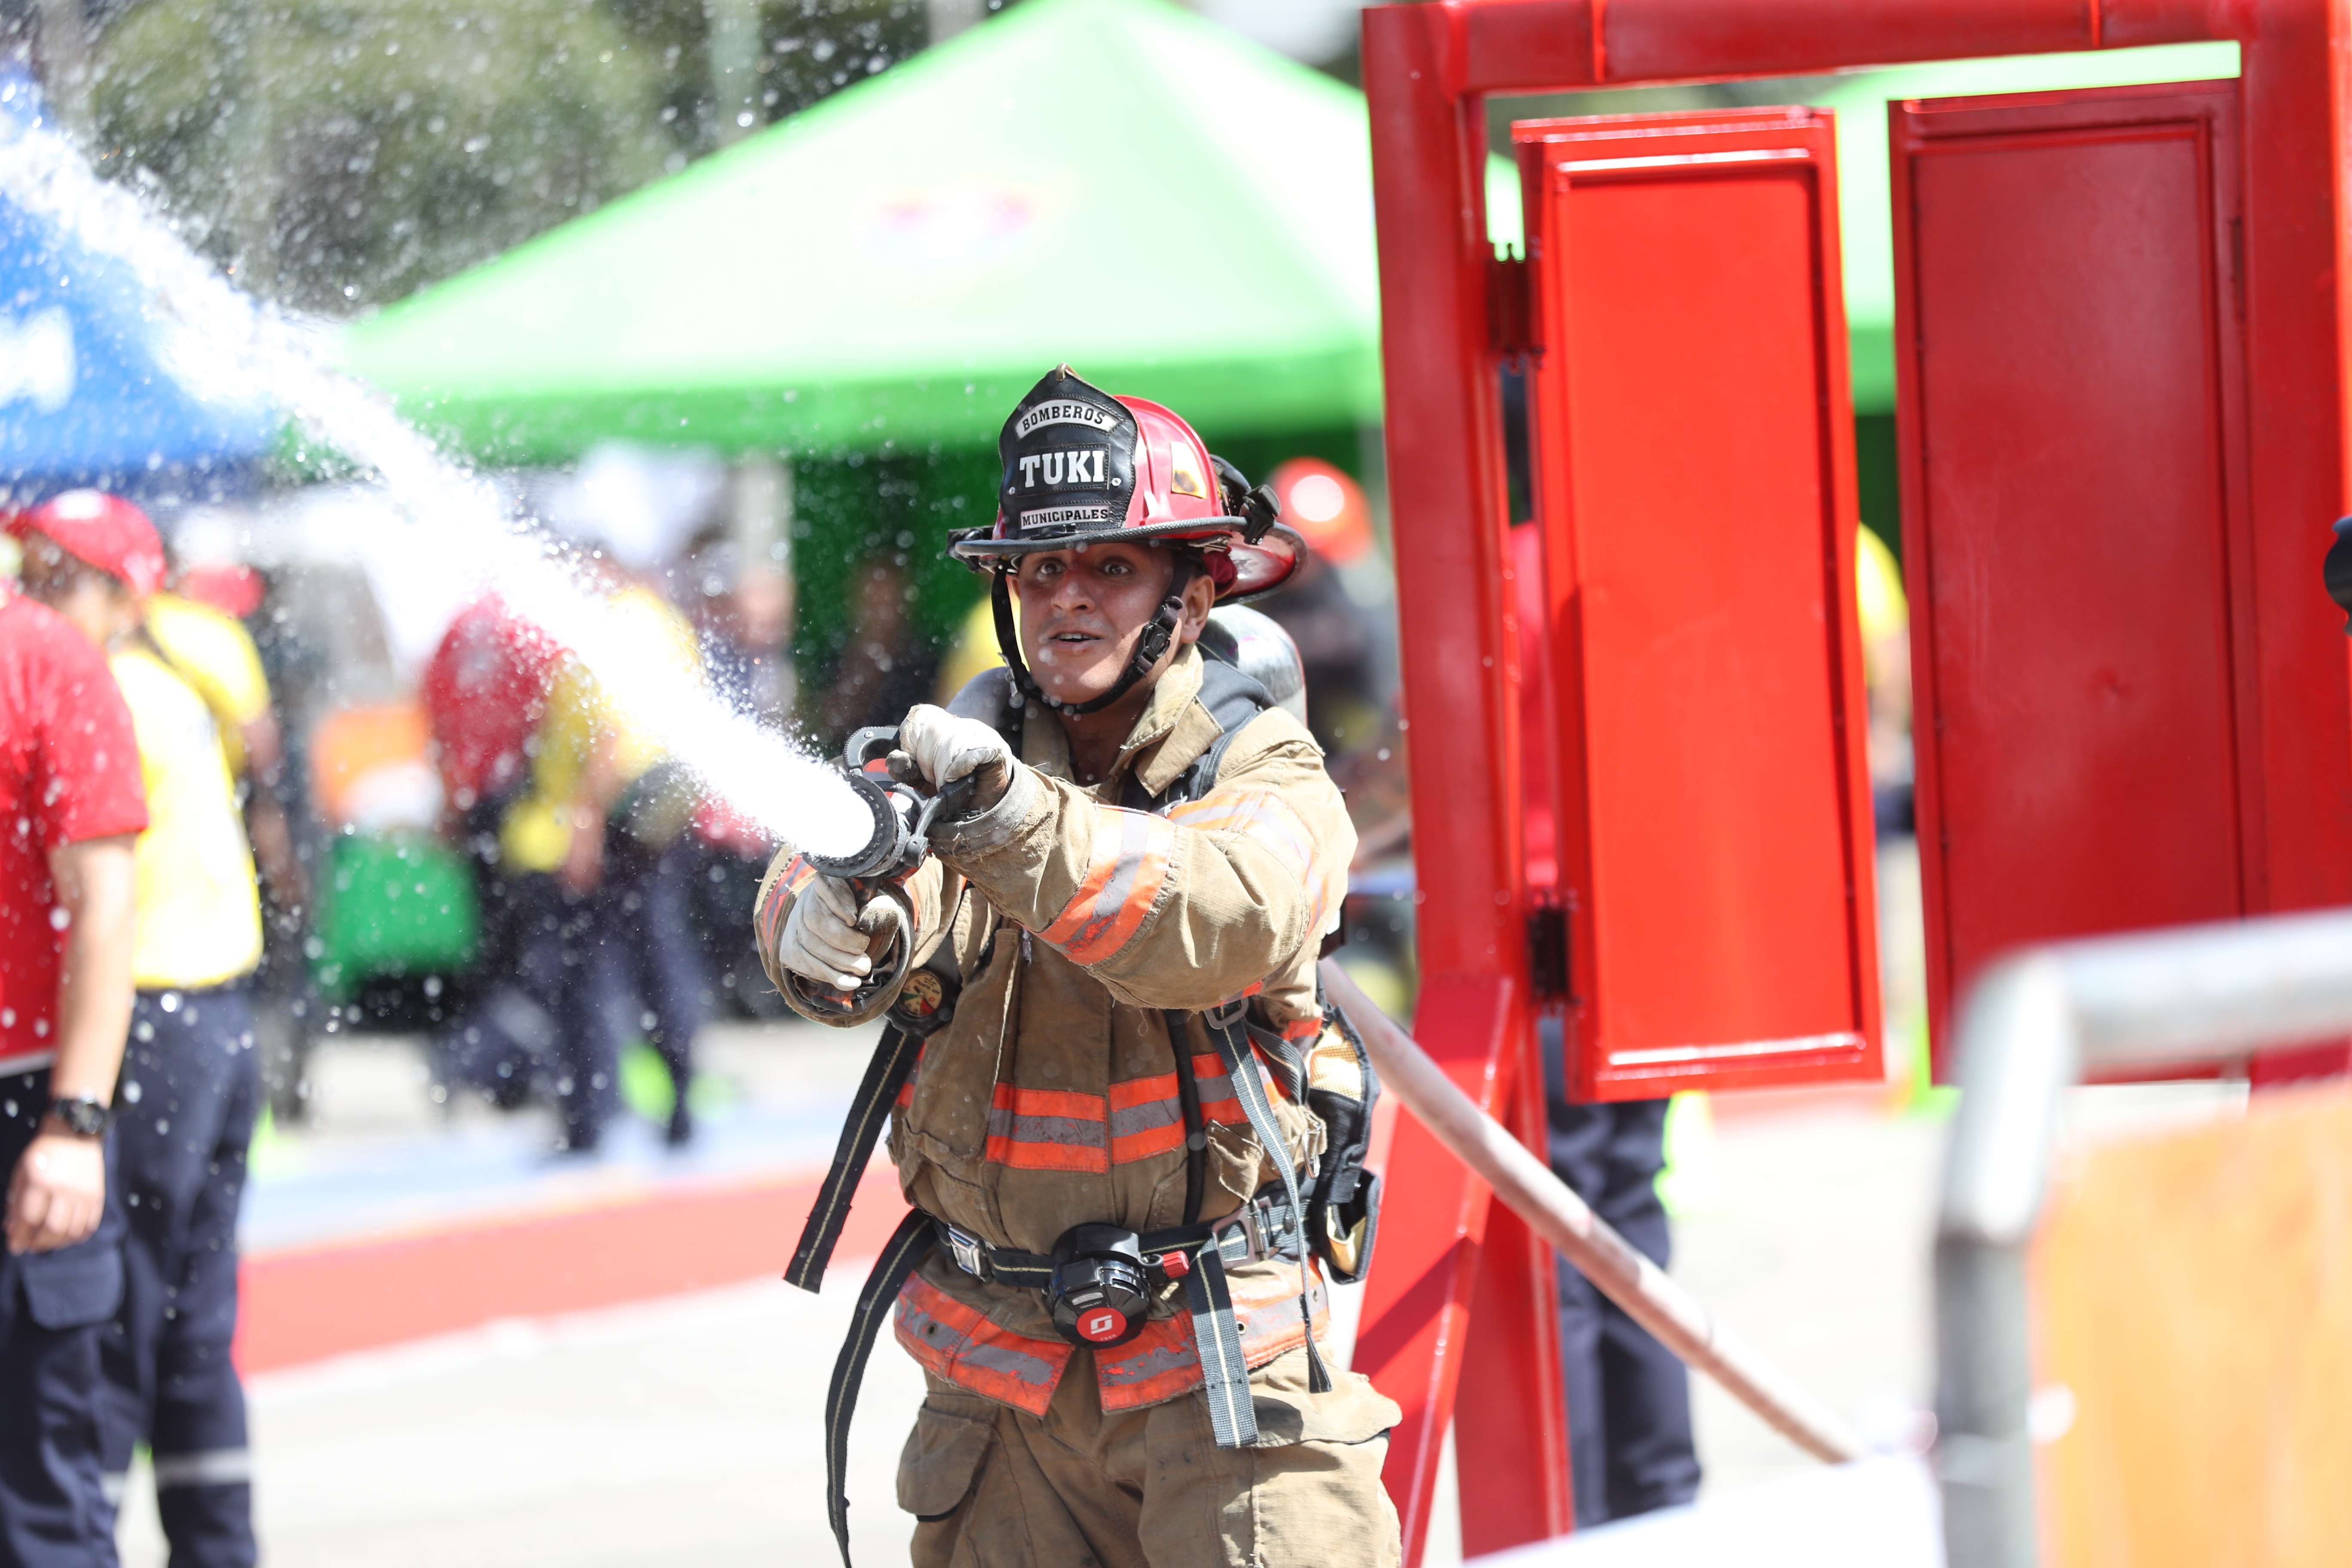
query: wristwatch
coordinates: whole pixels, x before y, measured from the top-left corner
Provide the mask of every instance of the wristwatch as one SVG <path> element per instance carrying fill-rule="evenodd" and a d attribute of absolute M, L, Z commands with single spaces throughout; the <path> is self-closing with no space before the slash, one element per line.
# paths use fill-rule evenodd
<path fill-rule="evenodd" d="M 52 1099 L 47 1112 L 66 1131 L 79 1136 L 92 1137 L 102 1135 L 110 1123 L 112 1112 L 107 1102 L 90 1094 Z"/>

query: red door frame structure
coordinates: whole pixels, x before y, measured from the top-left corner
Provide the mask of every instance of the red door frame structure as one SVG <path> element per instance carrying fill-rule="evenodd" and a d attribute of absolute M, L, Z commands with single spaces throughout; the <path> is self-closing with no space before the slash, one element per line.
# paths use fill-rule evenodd
<path fill-rule="evenodd" d="M 2282 910 L 2352 902 L 2352 655 L 2317 572 L 2332 520 L 2348 509 L 2343 372 L 2347 351 L 2345 170 L 2332 128 L 2352 121 L 2352 11 L 2329 0 L 1939 0 L 1861 5 L 1840 0 L 1447 0 L 1366 11 L 1362 68 L 1370 113 L 1383 315 L 1387 446 L 1414 793 L 1422 975 L 1417 1036 L 1464 1089 L 1529 1139 L 1541 1129 L 1527 931 L 1538 912 L 1525 867 L 1517 647 L 1498 383 L 1497 281 L 1484 212 L 1487 97 L 1646 84 L 1820 74 L 1867 65 L 2223 39 L 2242 45 L 2244 268 L 2255 697 L 2262 706 L 2260 750 L 2246 787 L 2258 798 L 2264 910 Z M 1465 1549 L 1488 1551 L 1566 1531 L 1569 1512 L 1548 1258 L 1408 1116 L 1391 1152 L 1380 1266 L 1370 1278 L 1355 1363 L 1404 1407 L 1385 1474 L 1405 1523 L 1408 1563 L 1419 1562 L 1444 1435 L 1456 1427 Z"/>
<path fill-rule="evenodd" d="M 1857 515 L 1832 117 L 1814 110 L 1778 108 L 1522 121 L 1512 127 L 1525 195 L 1531 355 L 1527 378 L 1543 589 L 1522 613 L 1549 664 L 1559 899 L 1567 921 L 1563 1007 L 1569 1091 L 1578 1100 L 1653 1100 L 1691 1087 L 1730 1089 L 1882 1079 L 1872 819 L 1853 521 Z"/>
<path fill-rule="evenodd" d="M 1928 1007 L 1943 1070 L 1952 1006 L 1988 957 L 2028 942 L 2140 927 L 2237 918 L 2264 906 L 2265 847 L 2242 784 L 2262 773 L 2246 476 L 2244 385 L 2232 237 L 2242 222 L 2237 83 L 2219 80 L 1918 101 L 1891 106 L 1903 492 L 1920 712 L 1936 717 L 1916 734 L 1922 879 L 1927 892 Z M 2079 267 L 2092 234 L 2145 247 L 2137 268 Z M 2097 810 L 2079 797 L 2097 779 Z"/>

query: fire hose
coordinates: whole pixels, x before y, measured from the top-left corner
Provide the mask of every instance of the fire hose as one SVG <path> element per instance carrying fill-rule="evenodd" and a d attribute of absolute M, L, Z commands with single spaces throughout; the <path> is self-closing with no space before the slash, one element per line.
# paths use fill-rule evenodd
<path fill-rule="evenodd" d="M 1477 1107 L 1413 1039 L 1376 1006 L 1336 962 L 1326 958 L 1320 966 L 1325 986 L 1365 1040 L 1381 1080 L 1433 1134 L 1543 1240 L 1685 1364 L 1705 1373 L 1795 1445 L 1825 1462 L 1842 1463 L 1864 1457 L 1864 1446 L 1845 1423 L 1724 1331 L 1698 1301 L 1601 1219 L 1505 1127 Z"/>

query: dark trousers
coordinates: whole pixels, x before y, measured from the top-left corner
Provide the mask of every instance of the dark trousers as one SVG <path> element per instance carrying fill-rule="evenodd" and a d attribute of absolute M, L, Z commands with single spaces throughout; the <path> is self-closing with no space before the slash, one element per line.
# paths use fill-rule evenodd
<path fill-rule="evenodd" d="M 682 835 L 662 848 L 651 847 L 619 831 L 608 842 L 604 881 L 590 900 L 576 1015 L 582 1037 L 601 1026 L 607 1037 L 598 1043 L 598 1060 L 616 1073 L 620 1046 L 640 1035 L 648 1039 L 668 1070 L 674 1091 L 673 1134 L 682 1137 L 690 1124 L 686 1109 L 692 1074 L 692 1041 L 712 1007 L 709 963 L 695 924 L 696 879 L 701 862 L 691 836 Z"/>
<path fill-rule="evenodd" d="M 438 1042 L 446 1073 L 511 1104 L 530 1086 L 559 1106 L 566 1147 L 593 1150 L 619 1105 L 618 1062 L 622 1046 L 640 1034 L 649 1038 L 668 1068 L 677 1094 L 673 1130 L 683 1133 L 693 1038 L 709 1011 L 708 965 L 692 921 L 696 853 L 686 837 L 656 852 L 615 831 L 599 887 L 586 896 L 572 893 L 552 875 L 528 873 L 507 878 L 501 896 L 512 952 L 509 966 L 464 1016 L 444 1032 Z"/>
<path fill-rule="evenodd" d="M 567 992 L 567 935 L 579 920 L 572 900 L 551 873 L 523 872 L 486 878 L 483 965 L 489 977 L 473 1005 L 436 1039 L 443 1073 L 451 1080 L 476 1089 L 509 1110 L 522 1103 L 533 1090 L 556 1100 Z"/>
<path fill-rule="evenodd" d="M 1559 1265 L 1559 1319 L 1576 1522 L 1582 1528 L 1692 1500 L 1701 1475 L 1694 1444 L 1686 1371 L 1681 1362 L 1564 1261 Z M 1549 1019 L 1541 1026 L 1549 1084 L 1549 1158 L 1555 1173 L 1633 1245 L 1663 1268 L 1671 1258 L 1667 1217 L 1655 1192 L 1655 1178 L 1664 1166 L 1664 1100 L 1591 1105 L 1569 1103 L 1565 1096 L 1560 1026 Z"/>
<path fill-rule="evenodd" d="M 106 1218 L 94 1237 L 70 1248 L 21 1257 L 0 1248 L 0 1568 L 114 1568 L 118 1562 L 102 1479 L 100 1340 L 121 1294 L 121 1214 L 110 1173 Z M 0 1181 L 11 1176 L 49 1102 L 47 1069 L 0 1079 Z"/>
<path fill-rule="evenodd" d="M 104 1342 L 106 1468 L 118 1489 L 142 1440 L 151 1448 L 160 1519 L 170 1547 L 170 1568 L 249 1568 L 255 1562 L 245 1395 L 230 1354 L 237 1314 L 237 1218 L 262 1091 L 252 1015 L 242 989 L 139 992 L 116 1101 L 121 1184 L 128 1223 L 123 1300 Z"/>

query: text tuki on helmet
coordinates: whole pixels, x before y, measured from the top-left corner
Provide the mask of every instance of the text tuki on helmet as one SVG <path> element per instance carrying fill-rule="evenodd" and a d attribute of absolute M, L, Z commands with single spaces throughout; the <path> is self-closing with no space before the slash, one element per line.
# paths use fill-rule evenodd
<path fill-rule="evenodd" d="M 1278 505 L 1270 488 L 1251 486 L 1237 468 L 1211 454 L 1186 421 L 1156 402 L 1108 395 L 1081 379 L 1066 363 L 1045 376 L 1018 404 L 999 435 L 1003 474 L 994 524 L 953 535 L 950 553 L 975 570 L 993 573 L 992 589 L 999 643 L 1020 698 L 1075 715 L 1097 711 L 1120 700 L 1165 656 L 1182 617 L 1181 595 L 1195 571 L 1211 577 L 1219 604 L 1237 602 L 1280 586 L 1297 570 L 1306 548 L 1297 534 L 1278 521 Z M 1181 562 L 1168 597 L 1142 636 L 1125 672 L 1110 690 L 1084 704 L 1059 704 L 1044 695 L 1023 659 L 1013 619 L 1008 576 L 1023 555 L 1072 549 L 1115 540 L 1173 548 Z"/>

